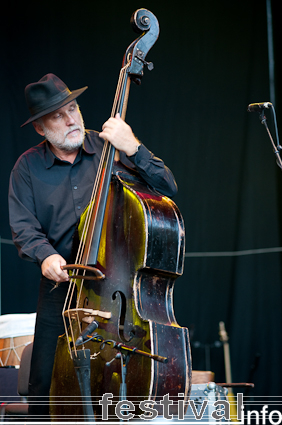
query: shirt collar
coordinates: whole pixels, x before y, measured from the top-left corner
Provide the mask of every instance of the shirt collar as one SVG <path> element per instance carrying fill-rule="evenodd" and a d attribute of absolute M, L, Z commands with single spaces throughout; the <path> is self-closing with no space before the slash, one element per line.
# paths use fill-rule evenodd
<path fill-rule="evenodd" d="M 96 144 L 94 140 L 97 136 L 99 138 L 98 133 L 99 132 L 86 130 L 85 135 L 83 146 L 84 151 L 89 154 L 94 154 L 98 153 Z"/>

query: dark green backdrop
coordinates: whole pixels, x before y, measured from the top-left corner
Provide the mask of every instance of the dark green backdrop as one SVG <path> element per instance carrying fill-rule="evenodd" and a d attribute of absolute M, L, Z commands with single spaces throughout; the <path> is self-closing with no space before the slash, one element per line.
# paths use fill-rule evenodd
<path fill-rule="evenodd" d="M 2 314 L 32 312 L 36 309 L 39 271 L 35 265 L 18 259 L 16 249 L 8 242 L 11 238 L 8 222 L 7 193 L 9 173 L 19 155 L 41 140 L 30 125 L 20 130 L 20 125 L 29 117 L 23 94 L 25 85 L 52 71 L 65 81 L 71 89 L 90 86 L 79 100 L 87 128 L 99 129 L 110 114 L 115 88 L 124 51 L 135 37 L 129 24 L 130 15 L 136 8 L 147 7 L 158 17 L 161 30 L 159 39 L 147 57 L 156 65 L 153 72 L 146 71 L 141 87 L 132 86 L 129 102 L 127 120 L 141 140 L 173 170 L 180 191 L 175 199 L 184 217 L 186 229 L 186 258 L 184 275 L 176 281 L 174 303 L 176 316 L 180 325 L 191 330 L 194 369 L 211 368 L 216 374 L 216 382 L 224 380 L 223 349 L 214 345 L 218 338 L 218 322 L 223 320 L 229 333 L 233 380 L 237 382 L 252 380 L 255 384 L 253 395 L 280 395 L 281 360 L 281 253 L 269 252 L 240 255 L 240 251 L 281 247 L 281 173 L 276 164 L 268 137 L 256 114 L 247 114 L 248 103 L 269 101 L 267 34 L 265 0 L 239 0 L 235 2 L 221 0 L 179 1 L 149 0 L 145 5 L 135 0 L 116 2 L 59 0 L 46 2 L 22 2 L 17 7 L 11 3 L 3 10 L 1 26 L 1 182 L 1 238 Z M 277 4 L 273 2 L 276 85 L 276 109 L 279 123 L 281 107 L 280 56 L 281 33 L 279 28 Z M 271 113 L 267 114 L 272 129 Z M 224 254 L 210 256 L 211 252 Z"/>

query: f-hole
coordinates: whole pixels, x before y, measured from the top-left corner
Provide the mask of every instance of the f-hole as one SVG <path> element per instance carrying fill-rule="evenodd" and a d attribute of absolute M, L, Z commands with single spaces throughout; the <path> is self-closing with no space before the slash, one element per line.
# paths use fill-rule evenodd
<path fill-rule="evenodd" d="M 120 301 L 120 312 L 119 323 L 119 327 L 118 331 L 120 339 L 125 342 L 129 342 L 134 336 L 134 330 L 132 329 L 129 334 L 130 334 L 130 338 L 126 338 L 124 332 L 124 327 L 126 315 L 126 298 L 123 292 L 119 291 L 117 291 L 113 293 L 112 298 L 115 301 L 118 297 Z"/>

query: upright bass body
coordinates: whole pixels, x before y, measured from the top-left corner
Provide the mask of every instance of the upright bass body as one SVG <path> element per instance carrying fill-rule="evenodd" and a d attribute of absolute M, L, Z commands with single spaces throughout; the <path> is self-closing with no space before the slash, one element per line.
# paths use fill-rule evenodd
<path fill-rule="evenodd" d="M 138 403 L 149 399 L 151 406 L 168 394 L 175 402 L 170 408 L 170 414 L 178 414 L 177 396 L 183 401 L 189 398 L 191 379 L 191 364 L 188 331 L 177 324 L 173 310 L 173 290 L 175 279 L 183 272 L 184 246 L 184 227 L 181 215 L 175 204 L 168 198 L 149 188 L 139 175 L 130 171 L 119 162 L 114 146 L 105 141 L 88 209 L 82 216 L 79 228 L 80 241 L 74 265 L 63 266 L 72 270 L 69 289 L 63 312 L 66 334 L 59 338 L 55 359 L 51 389 L 51 413 L 53 421 L 71 418 L 89 420 L 95 417 L 105 419 L 100 401 L 104 394 L 112 395 L 114 399 L 109 409 L 110 419 L 117 419 L 114 402 L 126 400 L 134 402 L 136 416 L 142 414 L 142 408 Z M 147 9 L 138 9 L 132 16 L 133 29 L 141 35 L 128 48 L 124 57 L 111 116 L 118 114 L 124 120 L 131 80 L 140 85 L 144 64 L 151 70 L 153 65 L 145 61 L 146 55 L 158 37 L 159 27 L 156 17 Z M 162 404 L 157 404 L 153 407 L 162 415 Z"/>
<path fill-rule="evenodd" d="M 97 403 L 104 393 L 111 393 L 115 397 L 125 397 L 136 404 L 140 401 L 149 399 L 157 402 L 167 394 L 187 400 L 190 394 L 191 378 L 191 363 L 188 330 L 179 326 L 174 316 L 172 296 L 175 279 L 182 274 L 184 254 L 184 228 L 182 216 L 173 201 L 148 188 L 140 178 L 130 173 L 119 162 L 110 184 L 99 248 L 97 267 L 106 278 L 98 280 L 87 280 L 82 287 L 80 281 L 76 282 L 78 293 L 80 293 L 79 309 L 83 312 L 81 317 L 82 329 L 95 318 L 98 324 L 97 333 L 99 337 L 85 343 L 85 348 L 90 350 L 91 366 L 91 391 L 94 413 L 100 417 L 102 407 Z M 59 337 L 55 361 L 51 391 L 51 412 L 53 420 L 59 420 L 60 415 L 82 415 L 78 384 L 65 335 Z M 117 349 L 111 344 L 100 344 L 104 340 L 113 340 L 133 350 L 122 353 L 121 360 Z M 135 349 L 154 355 L 167 358 L 165 363 L 138 354 Z M 76 318 L 74 314 L 73 323 L 74 333 L 70 338 L 72 347 L 80 332 L 75 323 Z M 170 414 L 177 414 L 177 403 L 170 407 Z M 153 407 L 162 415 L 162 406 L 157 404 Z M 72 395 L 76 402 L 70 404 L 65 401 Z M 113 406 L 109 411 L 112 419 L 116 419 Z M 136 408 L 136 414 L 144 413 Z M 121 388 L 126 389 L 122 394 Z"/>

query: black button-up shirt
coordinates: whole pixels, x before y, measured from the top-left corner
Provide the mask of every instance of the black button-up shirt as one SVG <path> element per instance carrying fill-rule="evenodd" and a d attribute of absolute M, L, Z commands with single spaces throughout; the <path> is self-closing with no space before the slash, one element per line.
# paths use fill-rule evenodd
<path fill-rule="evenodd" d="M 76 224 L 81 214 L 89 202 L 102 151 L 104 141 L 99 137 L 97 132 L 87 131 L 83 147 L 81 147 L 73 164 L 61 160 L 54 155 L 49 146 L 49 142 L 45 141 L 30 149 L 20 156 L 11 173 L 9 192 L 9 205 L 10 223 L 14 242 L 21 257 L 41 264 L 44 259 L 50 255 L 59 253 L 68 263 L 71 254 L 72 240 Z M 137 153 L 131 157 L 127 157 L 124 153 L 120 151 L 120 160 L 126 165 L 136 169 L 148 184 L 166 196 L 172 196 L 176 193 L 177 187 L 173 175 L 160 159 L 155 156 L 142 144 Z"/>

